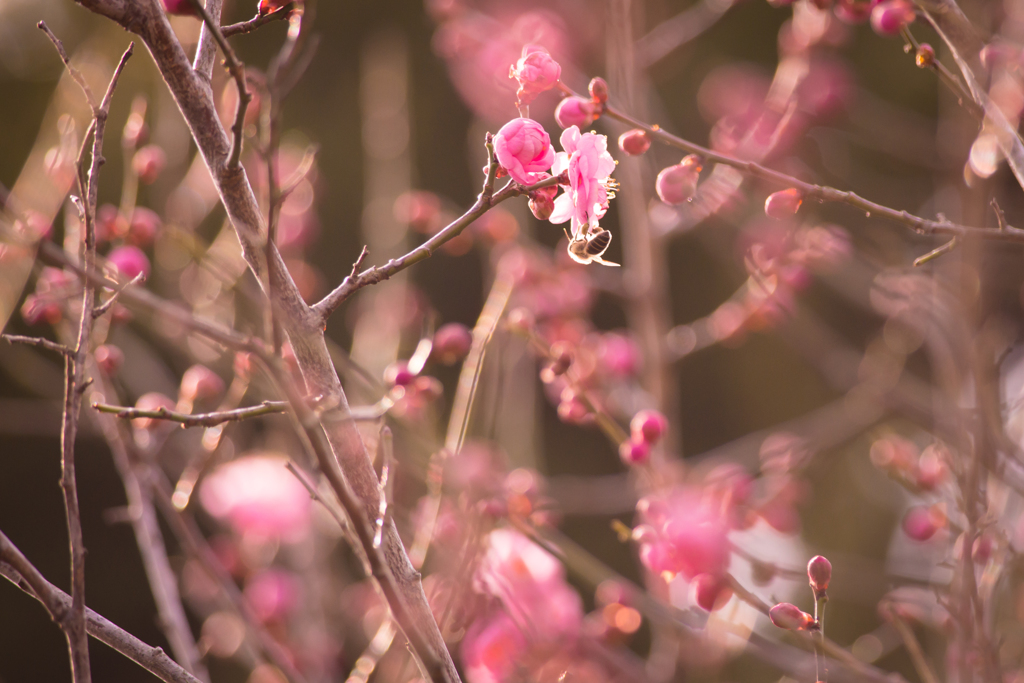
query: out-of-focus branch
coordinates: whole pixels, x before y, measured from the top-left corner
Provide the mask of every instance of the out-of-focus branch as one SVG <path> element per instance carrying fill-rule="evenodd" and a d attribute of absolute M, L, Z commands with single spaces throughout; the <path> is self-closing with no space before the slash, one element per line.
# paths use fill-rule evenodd
<path fill-rule="evenodd" d="M 43 338 L 25 336 L 19 335 L 3 334 L 1 338 L 12 344 L 19 343 L 46 349 L 59 353 L 66 356 L 72 354 L 73 350 L 62 344 Z"/>
<path fill-rule="evenodd" d="M 288 404 L 284 401 L 264 401 L 259 405 L 223 411 L 197 414 L 190 414 L 169 410 L 162 407 L 155 410 L 143 410 L 131 407 L 95 403 L 91 406 L 99 412 L 115 414 L 118 418 L 147 418 L 158 419 L 181 423 L 182 427 L 211 426 L 233 421 L 239 421 L 253 417 L 286 412 Z"/>
<path fill-rule="evenodd" d="M 698 37 L 713 26 L 736 4 L 734 0 L 701 0 L 674 16 L 662 22 L 636 41 L 636 66 L 641 69 L 648 68 L 674 51 Z"/>
<path fill-rule="evenodd" d="M 86 629 L 88 634 L 112 648 L 167 683 L 202 683 L 167 656 L 161 648 L 148 645 L 87 607 L 86 612 Z M 56 622 L 60 619 L 53 615 L 69 611 L 71 607 L 71 597 L 47 581 L 24 557 L 12 543 L 0 531 L 0 574 L 23 591 L 40 601 Z"/>

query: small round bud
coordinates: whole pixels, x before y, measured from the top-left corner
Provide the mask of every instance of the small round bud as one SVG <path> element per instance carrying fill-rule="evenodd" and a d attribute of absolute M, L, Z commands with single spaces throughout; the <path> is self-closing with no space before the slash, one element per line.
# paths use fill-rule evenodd
<path fill-rule="evenodd" d="M 656 190 L 660 199 L 667 204 L 676 205 L 690 201 L 696 192 L 699 175 L 702 169 L 700 158 L 696 155 L 688 155 L 679 164 L 665 168 L 658 175 L 656 181 Z"/>
<path fill-rule="evenodd" d="M 110 344 L 105 344 L 96 348 L 94 355 L 101 372 L 107 376 L 111 376 L 115 375 L 122 365 L 124 360 L 124 354 L 118 347 Z"/>
<path fill-rule="evenodd" d="M 814 590 L 816 595 L 823 593 L 827 590 L 831 578 L 832 568 L 831 563 L 824 557 L 819 555 L 811 559 L 807 566 L 810 587 Z"/>
<path fill-rule="evenodd" d="M 209 368 L 199 363 L 188 368 L 183 375 L 179 390 L 179 395 L 182 400 L 191 402 L 217 398 L 224 390 L 225 386 L 223 380 Z"/>
<path fill-rule="evenodd" d="M 814 624 L 814 618 L 809 614 L 789 603 L 779 603 L 772 607 L 769 612 L 769 616 L 771 620 L 777 627 L 789 630 L 805 630 Z"/>
<path fill-rule="evenodd" d="M 142 247 L 152 244 L 158 232 L 162 226 L 162 220 L 156 212 L 144 207 L 136 207 L 133 212 L 131 221 L 128 228 L 127 241 L 134 245 Z"/>
<path fill-rule="evenodd" d="M 530 194 L 529 207 L 534 216 L 539 220 L 547 220 L 553 212 L 554 208 L 554 201 L 558 188 L 556 187 L 545 187 L 534 191 Z"/>
<path fill-rule="evenodd" d="M 452 365 L 462 360 L 468 353 L 472 344 L 472 334 L 466 326 L 459 323 L 449 323 L 440 327 L 434 335 L 432 355 L 439 362 L 445 365 Z"/>
<path fill-rule="evenodd" d="M 784 219 L 792 216 L 796 214 L 802 203 L 803 197 L 799 190 L 792 188 L 770 194 L 765 203 L 765 212 L 767 216 L 777 219 Z"/>
<path fill-rule="evenodd" d="M 607 82 L 602 78 L 596 77 L 591 80 L 588 89 L 593 101 L 603 104 L 607 102 L 608 96 L 608 87 Z"/>
<path fill-rule="evenodd" d="M 661 412 L 654 410 L 640 410 L 633 418 L 630 424 L 631 432 L 635 441 L 643 441 L 652 445 L 661 440 L 668 428 L 668 420 Z"/>
<path fill-rule="evenodd" d="M 709 612 L 719 609 L 725 605 L 732 596 L 732 591 L 724 577 L 719 575 L 705 573 L 697 575 L 692 582 L 694 594 L 694 601 L 703 609 Z"/>
<path fill-rule="evenodd" d="M 163 5 L 167 13 L 172 15 L 195 16 L 197 15 L 195 8 L 190 0 L 163 0 Z"/>
<path fill-rule="evenodd" d="M 887 0 L 873 7 L 870 18 L 872 27 L 878 35 L 889 36 L 899 35 L 903 27 L 914 21 L 916 17 L 913 5 L 905 0 Z"/>
<path fill-rule="evenodd" d="M 114 249 L 108 256 L 108 261 L 126 278 L 133 279 L 141 273 L 145 279 L 150 274 L 150 263 L 148 257 L 138 247 L 126 245 Z"/>
<path fill-rule="evenodd" d="M 645 441 L 631 439 L 621 443 L 619 447 L 619 452 L 621 460 L 628 466 L 638 465 L 646 463 L 650 457 L 650 444 Z"/>
<path fill-rule="evenodd" d="M 593 123 L 597 118 L 595 105 L 589 100 L 576 96 L 572 96 L 564 99 L 560 102 L 555 111 L 555 117 L 558 124 L 564 129 L 574 125 L 581 129 Z"/>
<path fill-rule="evenodd" d="M 143 147 L 137 151 L 132 160 L 132 168 L 142 182 L 146 184 L 153 184 L 166 165 L 166 155 L 162 148 L 154 144 L 150 144 Z"/>
<path fill-rule="evenodd" d="M 917 506 L 908 510 L 902 521 L 902 527 L 906 535 L 910 538 L 917 541 L 926 541 L 932 537 L 938 530 L 940 526 L 936 517 L 928 508 Z"/>
<path fill-rule="evenodd" d="M 933 47 L 929 44 L 925 43 L 921 43 L 917 49 L 915 56 L 915 62 L 918 67 L 925 68 L 933 66 L 935 62 L 935 52 Z"/>
<path fill-rule="evenodd" d="M 385 370 L 383 376 L 386 383 L 391 386 L 405 386 L 409 384 L 414 380 L 416 375 L 410 370 L 407 362 L 403 361 L 396 361 L 388 366 Z"/>
<path fill-rule="evenodd" d="M 640 129 L 633 129 L 622 134 L 618 139 L 619 148 L 628 155 L 633 156 L 643 155 L 651 147 L 651 141 L 647 131 Z"/>
<path fill-rule="evenodd" d="M 561 421 L 571 424 L 585 424 L 591 420 L 592 416 L 586 406 L 579 399 L 575 399 L 560 402 L 557 408 L 557 412 Z"/>

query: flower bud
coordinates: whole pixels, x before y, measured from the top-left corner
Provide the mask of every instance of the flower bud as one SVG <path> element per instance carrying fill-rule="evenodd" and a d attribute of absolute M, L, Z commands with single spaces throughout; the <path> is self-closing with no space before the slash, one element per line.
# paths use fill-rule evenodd
<path fill-rule="evenodd" d="M 694 577 L 692 584 L 694 595 L 694 601 L 703 609 L 709 612 L 719 609 L 724 606 L 732 596 L 732 591 L 724 577 L 719 575 L 705 573 Z"/>
<path fill-rule="evenodd" d="M 588 89 L 593 101 L 603 104 L 607 102 L 608 96 L 608 87 L 607 82 L 602 78 L 596 77 L 591 80 Z"/>
<path fill-rule="evenodd" d="M 832 568 L 831 563 L 824 557 L 819 555 L 811 559 L 807 566 L 807 571 L 809 579 L 809 584 L 817 596 L 824 593 L 827 589 L 831 578 Z"/>
<path fill-rule="evenodd" d="M 592 101 L 576 96 L 572 96 L 564 99 L 560 102 L 555 111 L 555 117 L 558 124 L 564 129 L 574 125 L 582 129 L 597 120 L 596 109 Z"/>
<path fill-rule="evenodd" d="M 396 361 L 388 366 L 384 372 L 384 381 L 391 386 L 405 386 L 409 384 L 414 380 L 416 375 L 410 370 L 407 362 L 403 361 Z"/>
<path fill-rule="evenodd" d="M 145 279 L 150 274 L 150 263 L 148 257 L 138 247 L 126 245 L 114 249 L 108 256 L 108 261 L 126 278 L 133 279 L 141 273 Z"/>
<path fill-rule="evenodd" d="M 916 16 L 913 5 L 905 0 L 887 0 L 872 8 L 870 20 L 872 27 L 876 33 L 885 36 L 893 36 L 898 35 L 903 27 L 915 20 Z"/>
<path fill-rule="evenodd" d="M 641 440 L 631 439 L 621 443 L 619 447 L 619 452 L 621 460 L 628 466 L 643 464 L 649 460 L 650 454 L 650 443 Z"/>
<path fill-rule="evenodd" d="M 654 444 L 661 440 L 668 427 L 668 420 L 661 412 L 654 410 L 640 410 L 632 419 L 630 425 L 634 441 L 643 441 L 649 444 Z"/>
<path fill-rule="evenodd" d="M 199 363 L 188 368 L 183 375 L 179 390 L 179 396 L 183 401 L 193 402 L 200 400 L 213 399 L 219 396 L 224 390 L 225 386 L 223 380 L 209 368 Z"/>
<path fill-rule="evenodd" d="M 854 24 L 861 23 L 869 18 L 872 9 L 875 3 L 874 0 L 837 0 L 834 9 L 835 15 L 841 20 L 850 24 Z"/>
<path fill-rule="evenodd" d="M 162 220 L 156 212 L 144 207 L 136 207 L 133 212 L 131 221 L 128 228 L 127 241 L 137 246 L 147 246 L 153 243 L 156 235 L 162 226 Z"/>
<path fill-rule="evenodd" d="M 536 322 L 534 314 L 528 309 L 524 307 L 518 307 L 509 312 L 507 319 L 507 323 L 510 330 L 517 333 L 524 334 L 529 333 L 534 327 Z"/>
<path fill-rule="evenodd" d="M 112 376 L 117 373 L 124 361 L 124 354 L 118 347 L 110 344 L 105 344 L 97 347 L 94 353 L 95 359 L 103 375 Z"/>
<path fill-rule="evenodd" d="M 528 205 L 533 215 L 539 220 L 547 220 L 552 215 L 554 208 L 554 195 L 558 188 L 543 188 L 543 190 L 552 190 L 555 192 L 546 192 L 538 191 L 528 200 Z"/>
<path fill-rule="evenodd" d="M 779 603 L 772 607 L 769 612 L 769 616 L 772 622 L 778 627 L 789 630 L 806 630 L 815 623 L 814 617 L 789 603 Z"/>
<path fill-rule="evenodd" d="M 912 539 L 918 541 L 926 541 L 932 537 L 937 532 L 940 527 L 935 515 L 928 508 L 917 506 L 908 510 L 902 521 L 902 527 L 907 536 Z"/>
<path fill-rule="evenodd" d="M 555 158 L 555 154 L 550 142 L 550 137 L 541 125 L 532 119 L 517 118 L 505 124 L 493 138 L 495 154 L 499 163 L 518 184 L 530 185 L 541 179 L 540 173 L 550 168 Z"/>
<path fill-rule="evenodd" d="M 167 13 L 173 15 L 196 16 L 197 14 L 194 6 L 190 0 L 163 0 L 163 5 Z"/>
<path fill-rule="evenodd" d="M 924 68 L 931 67 L 935 62 L 935 52 L 933 47 L 929 44 L 925 43 L 921 43 L 917 49 L 915 56 L 915 62 L 918 67 Z"/>
<path fill-rule="evenodd" d="M 462 360 L 469 352 L 472 342 L 472 334 L 466 326 L 459 323 L 450 323 L 440 327 L 434 335 L 432 354 L 437 361 L 445 365 L 452 365 Z"/>
<path fill-rule="evenodd" d="M 699 157 L 695 155 L 688 155 L 679 164 L 665 168 L 658 175 L 656 182 L 656 191 L 663 202 L 672 205 L 677 205 L 690 201 L 696 192 L 697 184 L 702 167 Z"/>
<path fill-rule="evenodd" d="M 803 197 L 799 190 L 794 188 L 790 188 L 785 190 L 776 192 L 768 196 L 765 203 L 765 212 L 767 216 L 777 219 L 784 219 L 796 214 L 802 202 Z"/>
<path fill-rule="evenodd" d="M 619 148 L 628 155 L 633 156 L 643 155 L 651 147 L 651 141 L 649 136 L 645 130 L 641 129 L 634 129 L 624 133 L 619 137 L 618 142 Z"/>
<path fill-rule="evenodd" d="M 152 144 L 143 147 L 136 152 L 132 160 L 132 168 L 142 182 L 146 184 L 152 184 L 157 178 L 162 171 L 166 164 L 166 155 L 160 146 Z"/>
<path fill-rule="evenodd" d="M 552 88 L 559 80 L 561 72 L 561 67 L 548 53 L 544 48 L 536 45 L 526 45 L 523 49 L 522 56 L 510 69 L 509 77 L 516 79 L 519 83 L 519 88 L 517 92 L 519 103 L 523 105 L 529 104 L 541 93 Z"/>

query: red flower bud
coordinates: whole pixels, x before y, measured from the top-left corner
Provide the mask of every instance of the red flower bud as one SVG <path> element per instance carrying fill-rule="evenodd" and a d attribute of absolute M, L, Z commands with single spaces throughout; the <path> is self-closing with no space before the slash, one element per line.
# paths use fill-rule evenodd
<path fill-rule="evenodd" d="M 167 13 L 174 15 L 196 16 L 197 14 L 194 6 L 190 0 L 163 0 L 163 5 Z"/>
<path fill-rule="evenodd" d="M 732 596 L 732 590 L 723 576 L 705 573 L 697 576 L 693 579 L 694 600 L 701 608 L 709 612 L 719 609 L 725 605 Z"/>
<path fill-rule="evenodd" d="M 814 617 L 789 603 L 779 603 L 772 607 L 769 612 L 769 616 L 772 622 L 778 627 L 789 630 L 805 630 L 815 623 Z"/>
<path fill-rule="evenodd" d="M 395 386 L 404 386 L 409 384 L 414 380 L 416 375 L 409 369 L 407 361 L 396 361 L 388 366 L 384 372 L 384 380 L 388 385 Z"/>
<path fill-rule="evenodd" d="M 807 571 L 810 585 L 816 594 L 824 592 L 828 587 L 831 578 L 832 568 L 831 563 L 824 557 L 819 555 L 811 559 L 807 566 Z"/>
<path fill-rule="evenodd" d="M 642 410 L 637 413 L 631 421 L 630 426 L 634 441 L 643 441 L 649 444 L 657 443 L 662 438 L 668 427 L 668 420 L 661 412 L 654 410 Z"/>
<path fill-rule="evenodd" d="M 451 323 L 441 326 L 434 335 L 433 348 L 433 357 L 444 365 L 452 365 L 462 360 L 469 352 L 472 342 L 472 334 L 466 326 L 459 323 Z"/>
<path fill-rule="evenodd" d="M 593 101 L 603 104 L 607 102 L 608 96 L 608 86 L 604 78 L 596 77 L 591 80 L 588 90 Z"/>
<path fill-rule="evenodd" d="M 582 129 L 595 121 L 597 117 L 595 105 L 590 101 L 578 96 L 572 96 L 564 99 L 560 102 L 555 111 L 555 117 L 558 124 L 564 129 L 574 125 Z"/>
<path fill-rule="evenodd" d="M 885 36 L 893 36 L 898 35 L 903 27 L 915 20 L 916 16 L 913 5 L 905 0 L 887 0 L 873 7 L 871 14 L 871 24 L 876 33 Z"/>
<path fill-rule="evenodd" d="M 790 188 L 785 190 L 773 193 L 766 199 L 765 206 L 765 212 L 767 216 L 777 219 L 784 219 L 796 214 L 802 202 L 803 198 L 799 190 L 794 188 Z"/>
<path fill-rule="evenodd" d="M 223 392 L 225 387 L 222 379 L 208 367 L 200 364 L 196 364 L 188 368 L 183 375 L 179 391 L 180 398 L 189 402 L 216 398 Z"/>
<path fill-rule="evenodd" d="M 935 62 L 935 52 L 931 45 L 926 43 L 921 43 L 918 48 L 915 55 L 915 62 L 918 67 L 924 68 L 932 66 Z"/>
<path fill-rule="evenodd" d="M 124 353 L 116 346 L 108 344 L 104 344 L 96 348 L 94 356 L 99 367 L 102 373 L 108 376 L 114 375 L 122 365 L 124 360 Z"/>
<path fill-rule="evenodd" d="M 619 137 L 618 142 L 619 148 L 628 155 L 633 156 L 643 155 L 651 147 L 651 141 L 647 131 L 640 129 L 634 129 L 624 133 Z"/>
<path fill-rule="evenodd" d="M 126 245 L 114 249 L 108 256 L 108 261 L 126 278 L 133 279 L 140 274 L 146 279 L 150 272 L 150 263 L 148 257 L 136 246 Z"/>
<path fill-rule="evenodd" d="M 620 444 L 619 449 L 620 457 L 624 464 L 629 466 L 642 464 L 648 462 L 650 455 L 650 444 L 645 441 L 640 440 L 630 439 Z"/>

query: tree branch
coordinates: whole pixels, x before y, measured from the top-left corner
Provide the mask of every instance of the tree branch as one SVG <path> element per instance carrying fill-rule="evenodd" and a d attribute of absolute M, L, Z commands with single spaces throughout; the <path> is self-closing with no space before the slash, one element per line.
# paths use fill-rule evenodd
<path fill-rule="evenodd" d="M 138 418 L 149 418 L 158 419 L 181 423 L 183 428 L 198 426 L 212 426 L 233 421 L 240 421 L 248 418 L 286 412 L 288 404 L 284 401 L 264 401 L 259 405 L 217 412 L 194 414 L 183 413 L 161 408 L 154 410 L 142 410 L 132 407 L 118 406 L 99 403 L 95 403 L 91 406 L 99 412 L 115 414 L 119 418 L 133 419 Z"/>
<path fill-rule="evenodd" d="M 225 38 L 240 34 L 249 33 L 268 23 L 278 20 L 287 20 L 291 12 L 296 7 L 296 2 L 290 2 L 274 11 L 263 15 L 258 14 L 253 18 L 249 20 L 221 27 L 221 33 Z"/>

